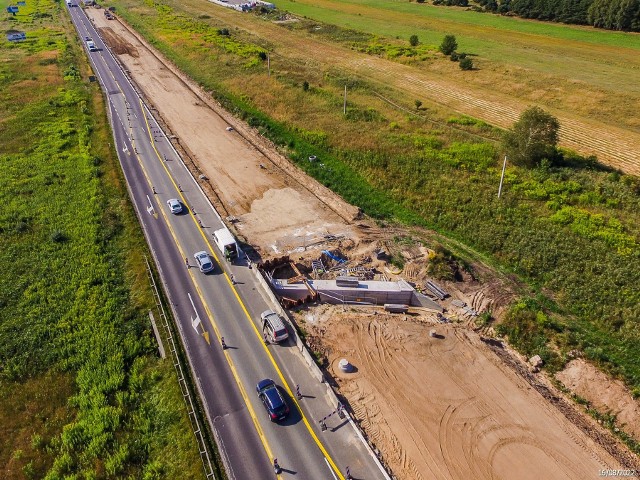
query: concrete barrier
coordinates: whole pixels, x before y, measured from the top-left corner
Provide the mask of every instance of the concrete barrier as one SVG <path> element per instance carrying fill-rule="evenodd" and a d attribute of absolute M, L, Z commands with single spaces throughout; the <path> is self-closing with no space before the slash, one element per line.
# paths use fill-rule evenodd
<path fill-rule="evenodd" d="M 290 318 L 288 313 L 282 307 L 275 296 L 268 283 L 262 275 L 256 265 L 254 264 L 253 270 L 258 282 L 268 297 L 273 306 L 273 310 L 287 320 L 293 326 L 296 324 Z M 386 480 L 391 480 L 387 471 L 360 429 L 349 413 L 345 410 L 346 417 L 360 440 L 364 445 Z M 313 357 L 300 338 L 296 330 L 295 334 L 296 344 L 308 365 L 309 370 L 313 377 L 320 382 L 325 381 L 324 374 L 317 365 Z M 326 393 L 330 404 L 337 406 L 340 402 L 331 385 L 327 381 L 326 386 Z"/>

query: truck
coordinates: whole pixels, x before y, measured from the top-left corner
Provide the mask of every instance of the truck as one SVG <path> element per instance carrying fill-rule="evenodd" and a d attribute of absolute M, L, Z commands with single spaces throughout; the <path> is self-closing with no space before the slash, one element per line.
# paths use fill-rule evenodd
<path fill-rule="evenodd" d="M 227 261 L 232 262 L 239 257 L 239 248 L 235 239 L 231 233 L 227 228 L 223 228 L 218 230 L 214 231 L 213 235 L 215 242 Z"/>

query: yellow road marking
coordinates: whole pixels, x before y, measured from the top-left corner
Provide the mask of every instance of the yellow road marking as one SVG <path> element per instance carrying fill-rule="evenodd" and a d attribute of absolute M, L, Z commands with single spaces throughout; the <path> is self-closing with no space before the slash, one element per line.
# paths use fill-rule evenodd
<path fill-rule="evenodd" d="M 234 378 L 249 412 L 257 432 L 269 459 L 272 460 L 275 458 L 273 454 L 258 420 L 245 389 L 240 379 L 234 364 L 228 352 L 224 350 L 225 357 L 231 369 Z M 189 274 L 199 297 L 211 324 L 215 334 L 219 342 L 222 337 L 212 314 L 203 296 L 202 292 L 190 269 Z M 170 180 L 178 192 L 181 199 L 186 206 L 188 204 L 176 184 L 162 160 L 151 135 L 150 129 L 142 102 L 140 101 L 151 142 L 154 150 L 158 158 L 161 162 Z M 181 255 L 186 256 L 181 247 L 164 209 L 160 209 L 171 234 L 179 250 Z M 190 216 L 194 222 L 198 226 L 191 209 L 189 209 Z M 211 246 L 201 230 L 200 231 L 210 249 Z M 213 250 L 212 252 L 214 257 L 219 264 L 219 261 Z M 140 164 L 148 180 L 144 166 Z M 276 478 L 282 478 L 278 474 Z"/>
<path fill-rule="evenodd" d="M 235 367 L 226 349 L 224 355 L 230 367 L 235 381 L 239 388 L 241 394 L 249 412 L 257 432 L 269 459 L 273 461 L 274 457 L 263 431 L 258 422 L 257 417 Z M 195 288 L 216 335 L 220 341 L 221 336 L 216 324 L 214 318 L 190 269 L 188 273 L 191 277 Z M 180 197 L 185 205 L 188 204 L 177 186 L 168 170 L 162 161 L 151 134 L 150 128 L 142 102 L 139 98 L 140 103 L 152 146 L 158 158 L 162 164 L 170 180 L 178 191 Z M 181 255 L 187 257 L 182 249 L 168 218 L 159 200 L 156 197 L 156 201 L 177 247 Z M 140 158 L 135 148 L 135 141 L 132 134 L 132 127 L 130 127 L 130 140 L 137 160 L 149 185 L 153 185 Z M 126 96 L 114 76 L 114 80 L 125 100 L 125 109 L 126 107 Z M 211 250 L 212 247 L 204 233 L 200 230 L 202 236 Z M 191 218 L 198 227 L 196 220 L 191 209 L 189 209 Z M 215 253 L 212 248 L 212 253 L 217 262 L 221 265 Z M 208 342 L 208 333 L 202 326 L 205 334 Z M 221 268 L 228 282 L 229 279 L 221 266 Z M 279 480 L 281 475 L 276 475 Z"/>
<path fill-rule="evenodd" d="M 345 480 L 345 478 L 313 430 L 283 374 L 273 356 L 268 348 L 264 343 L 263 338 L 254 323 L 245 305 L 227 273 L 224 269 L 212 245 L 207 237 L 199 226 L 195 217 L 191 209 L 189 209 L 190 215 L 193 221 L 216 261 L 220 266 L 226 280 L 248 320 L 277 373 L 282 383 L 290 397 L 294 402 L 308 431 L 318 447 L 328 461 L 340 480 Z M 162 165 L 184 204 L 188 205 L 182 191 L 181 192 L 156 148 L 149 124 L 144 110 L 144 106 L 139 99 L 142 108 L 149 137 L 154 150 L 159 160 Z M 233 372 L 242 394 L 246 399 L 244 389 L 236 376 L 235 368 L 231 359 L 225 350 L 225 354 Z M 213 323 L 213 317 L 209 312 L 205 302 L 201 295 L 200 290 L 196 287 L 201 298 L 202 302 L 210 316 L 210 320 L 217 336 L 220 336 L 217 328 Z M 260 437 L 264 438 L 254 415 L 253 411 L 247 402 Z M 265 438 L 263 444 L 271 460 L 275 459 L 273 458 Z"/>

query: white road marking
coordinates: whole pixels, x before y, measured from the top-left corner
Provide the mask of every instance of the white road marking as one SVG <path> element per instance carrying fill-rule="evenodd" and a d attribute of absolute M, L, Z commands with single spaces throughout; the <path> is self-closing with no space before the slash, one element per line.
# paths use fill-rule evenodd
<path fill-rule="evenodd" d="M 326 464 L 330 471 L 332 475 L 335 480 L 338 480 L 326 457 L 323 457 Z"/>

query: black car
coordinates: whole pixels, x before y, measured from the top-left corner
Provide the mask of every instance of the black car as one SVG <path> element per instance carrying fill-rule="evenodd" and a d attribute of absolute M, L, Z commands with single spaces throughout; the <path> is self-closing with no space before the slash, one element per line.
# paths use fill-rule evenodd
<path fill-rule="evenodd" d="M 258 383 L 256 388 L 259 397 L 263 403 L 267 411 L 271 421 L 280 421 L 285 419 L 289 413 L 289 408 L 273 380 L 269 379 L 264 379 Z"/>

